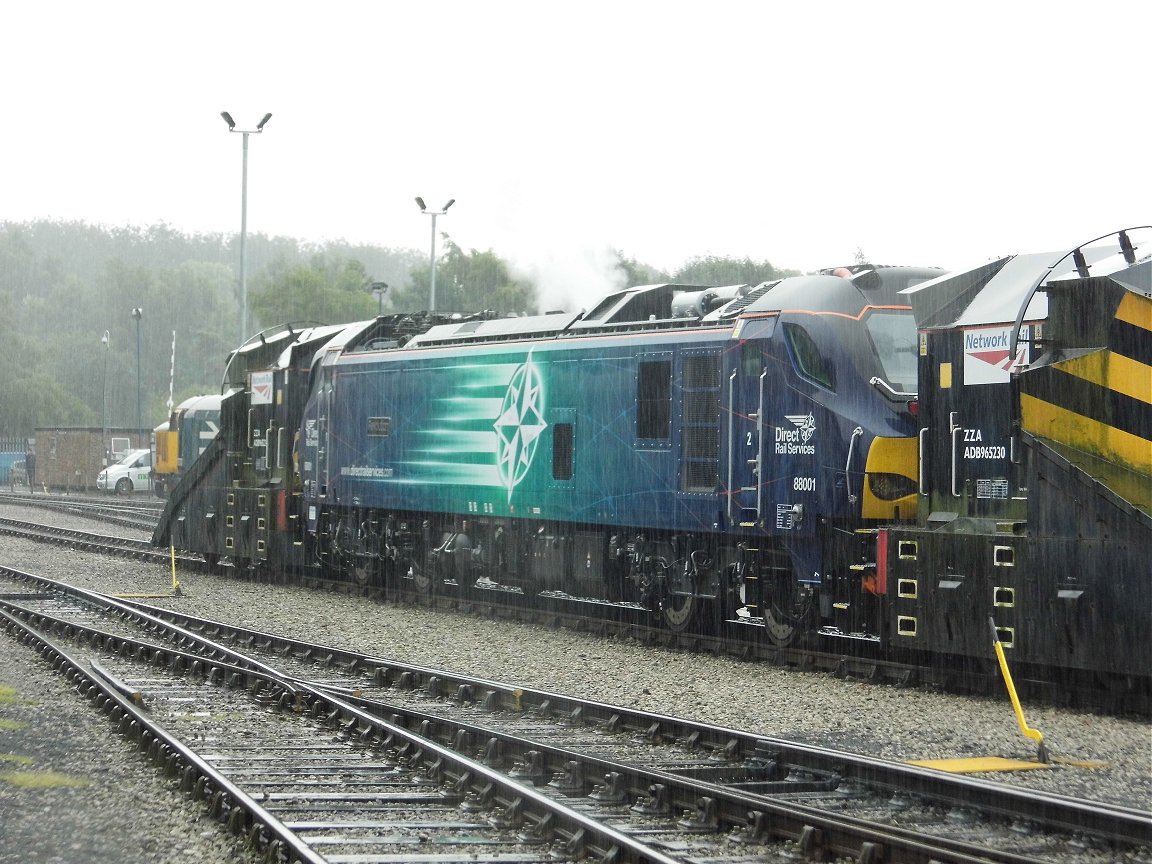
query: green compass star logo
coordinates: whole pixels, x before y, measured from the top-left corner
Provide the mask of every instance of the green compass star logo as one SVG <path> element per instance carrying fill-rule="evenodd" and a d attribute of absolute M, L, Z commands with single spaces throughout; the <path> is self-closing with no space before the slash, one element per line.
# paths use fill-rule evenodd
<path fill-rule="evenodd" d="M 526 476 L 535 455 L 540 436 L 547 426 L 543 418 L 544 402 L 543 381 L 538 368 L 529 357 L 514 373 L 508 385 L 494 428 L 497 436 L 497 468 L 501 482 L 508 491 L 509 499 L 515 486 Z"/>

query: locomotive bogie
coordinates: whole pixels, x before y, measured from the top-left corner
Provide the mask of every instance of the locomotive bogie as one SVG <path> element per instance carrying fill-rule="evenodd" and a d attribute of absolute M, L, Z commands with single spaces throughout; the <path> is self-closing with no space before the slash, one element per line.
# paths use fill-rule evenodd
<path fill-rule="evenodd" d="M 546 592 L 607 602 L 627 602 L 658 612 L 669 597 L 684 598 L 675 604 L 682 608 L 692 601 L 715 601 L 735 586 L 735 563 L 740 553 L 734 548 L 717 548 L 717 538 L 617 530 L 556 523 L 532 523 L 503 519 L 421 519 L 419 514 L 387 514 L 374 511 L 323 509 L 317 515 L 315 533 L 316 565 L 322 573 L 339 573 L 362 585 L 385 585 L 400 578 L 413 579 L 424 593 L 437 593 L 448 582 L 465 591 L 480 582 L 486 588 L 515 589 L 530 595 Z"/>

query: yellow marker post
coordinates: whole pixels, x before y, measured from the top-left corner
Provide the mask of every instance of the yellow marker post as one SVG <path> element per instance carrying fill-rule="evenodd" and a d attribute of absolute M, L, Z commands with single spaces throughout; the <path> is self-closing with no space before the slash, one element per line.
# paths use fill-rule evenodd
<path fill-rule="evenodd" d="M 160 598 L 170 596 L 182 596 L 181 586 L 177 578 L 176 571 L 176 558 L 174 545 L 170 547 L 171 553 L 172 591 L 172 595 L 150 594 L 125 594 L 113 595 L 118 598 L 123 599 L 149 599 Z"/>
<path fill-rule="evenodd" d="M 993 645 L 1014 711 L 1018 726 L 1024 735 L 1038 743 L 1038 760 L 1043 763 L 1049 763 L 1050 759 L 1044 744 L 1044 736 L 1040 731 L 1032 728 L 1027 725 L 1019 699 L 1015 689 L 1007 663 L 1003 647 L 999 639 L 993 618 L 988 617 L 993 639 Z"/>
<path fill-rule="evenodd" d="M 181 596 L 181 587 L 176 574 L 176 558 L 174 545 L 170 545 L 171 555 L 171 561 L 172 583 L 173 594 L 176 596 Z"/>

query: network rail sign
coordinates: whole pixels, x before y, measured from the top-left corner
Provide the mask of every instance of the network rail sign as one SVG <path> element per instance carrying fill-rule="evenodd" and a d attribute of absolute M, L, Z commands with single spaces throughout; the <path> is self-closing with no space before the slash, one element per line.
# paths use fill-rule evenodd
<path fill-rule="evenodd" d="M 1011 355 L 1011 325 L 968 329 L 963 330 L 964 347 L 963 380 L 965 385 L 999 384 L 1009 382 L 1012 369 L 1016 366 L 1029 362 L 1029 350 L 1032 326 L 1022 326 L 1015 356 Z"/>

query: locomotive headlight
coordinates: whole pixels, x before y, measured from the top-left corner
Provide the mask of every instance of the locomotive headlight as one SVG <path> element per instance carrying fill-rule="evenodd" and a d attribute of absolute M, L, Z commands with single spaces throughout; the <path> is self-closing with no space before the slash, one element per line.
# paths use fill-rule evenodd
<path fill-rule="evenodd" d="M 876 436 L 870 445 L 866 462 L 866 480 L 863 490 L 860 515 L 865 519 L 886 520 L 909 518 L 914 514 L 918 505 L 917 493 L 918 461 L 918 439 L 912 436 L 904 437 L 888 437 Z"/>
<path fill-rule="evenodd" d="M 888 473 L 869 473 L 868 478 L 869 488 L 873 495 L 882 500 L 890 501 L 900 499 L 916 493 L 917 489 L 916 481 L 911 478 L 900 474 Z"/>

